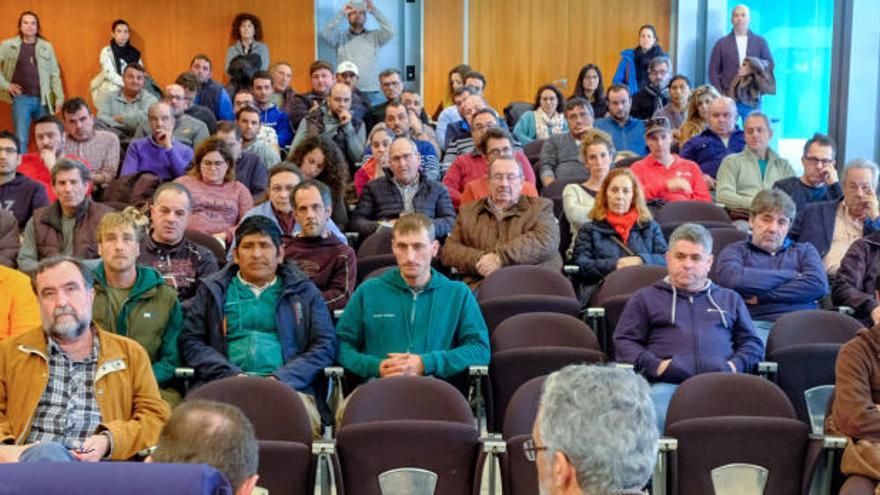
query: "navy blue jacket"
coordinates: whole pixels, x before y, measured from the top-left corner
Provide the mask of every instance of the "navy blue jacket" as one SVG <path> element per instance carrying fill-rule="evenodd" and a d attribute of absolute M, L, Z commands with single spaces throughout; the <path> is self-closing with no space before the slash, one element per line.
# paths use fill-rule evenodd
<path fill-rule="evenodd" d="M 802 212 L 808 203 L 823 201 L 840 201 L 843 197 L 843 193 L 840 181 L 837 182 L 830 186 L 823 184 L 818 187 L 812 187 L 808 186 L 801 181 L 800 177 L 793 176 L 778 180 L 773 184 L 773 188 L 781 190 L 787 193 L 795 203 L 797 212 Z"/>
<path fill-rule="evenodd" d="M 744 132 L 737 127 L 728 140 L 726 147 L 721 138 L 707 127 L 701 134 L 693 137 L 684 144 L 680 153 L 681 157 L 695 162 L 699 165 L 703 173 L 715 177 L 722 161 L 727 155 L 740 152 L 745 148 Z"/>
<path fill-rule="evenodd" d="M 268 190 L 268 174 L 267 169 L 268 165 L 263 164 L 259 155 L 246 151 L 242 151 L 241 155 L 235 163 L 235 174 L 237 180 L 247 187 L 253 198 L 257 198 Z"/>
<path fill-rule="evenodd" d="M 720 287 L 709 281 L 702 290 L 695 292 L 676 290 L 668 281 L 668 277 L 650 286 L 637 291 L 627 303 L 614 332 L 615 358 L 621 362 L 633 364 L 638 371 L 652 381 L 679 383 L 696 374 L 711 372 L 731 372 L 728 361 L 732 362 L 738 372 L 752 372 L 763 356 L 763 344 L 756 334 L 745 303 L 735 291 Z M 656 375 L 660 364 L 665 358 L 672 361 L 662 375 Z"/>
<path fill-rule="evenodd" d="M 363 238 L 375 232 L 379 226 L 378 221 L 398 218 L 404 210 L 403 196 L 389 173 L 382 177 L 370 181 L 365 187 L 352 216 L 351 225 L 359 234 Z M 449 192 L 443 184 L 435 180 L 427 179 L 420 174 L 418 189 L 413 199 L 413 211 L 424 214 L 433 220 L 437 239 L 447 236 L 451 231 L 456 219 L 456 215 Z"/>
<path fill-rule="evenodd" d="M 579 268 L 581 278 L 583 282 L 589 285 L 597 284 L 606 276 L 616 269 L 616 265 L 619 258 L 629 256 L 618 243 L 612 240 L 614 236 L 622 243 L 621 237 L 606 220 L 587 223 L 579 230 L 572 257 L 574 262 Z M 665 255 L 668 248 L 667 243 L 657 222 L 651 221 L 646 223 L 636 222 L 631 229 L 626 245 L 632 251 L 640 256 L 645 264 L 666 266 Z"/>
<path fill-rule="evenodd" d="M 817 308 L 816 301 L 829 293 L 828 282 L 823 263 L 816 250 L 811 244 L 796 242 L 786 239 L 781 249 L 774 254 L 768 252 L 747 240 L 735 242 L 724 248 L 718 256 L 715 276 L 719 285 L 735 290 L 745 299 L 757 296 L 758 304 L 747 305 L 752 318 L 756 320 L 773 321 L 787 312 Z"/>
<path fill-rule="evenodd" d="M 803 211 L 799 212 L 789 234 L 792 239 L 801 242 L 807 242 L 813 245 L 818 252 L 820 257 L 824 257 L 828 253 L 832 241 L 837 211 L 840 201 L 821 201 L 807 204 Z M 873 220 L 866 218 L 863 227 L 863 237 L 880 230 L 880 218 Z"/>
<path fill-rule="evenodd" d="M 276 309 L 276 323 L 285 364 L 272 373 L 276 378 L 298 391 L 312 393 L 312 381 L 324 368 L 335 362 L 338 348 L 333 324 L 328 310 L 320 292 L 301 271 L 287 265 L 281 265 L 277 272 L 283 287 Z M 201 383 L 238 375 L 243 371 L 227 360 L 227 343 L 223 310 L 228 287 L 238 272 L 238 266 L 231 263 L 211 276 L 203 279 L 195 295 L 184 307 L 184 326 L 179 339 L 181 356 L 185 364 L 195 369 L 197 381 Z"/>

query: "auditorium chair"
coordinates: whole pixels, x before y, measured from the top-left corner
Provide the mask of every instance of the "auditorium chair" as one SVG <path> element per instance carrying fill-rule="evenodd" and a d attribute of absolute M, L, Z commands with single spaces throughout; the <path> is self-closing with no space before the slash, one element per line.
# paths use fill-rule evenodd
<path fill-rule="evenodd" d="M 215 257 L 219 266 L 221 267 L 225 265 L 227 261 L 227 256 L 226 249 L 220 241 L 211 235 L 206 233 L 194 230 L 186 230 L 184 234 L 185 239 L 195 243 L 209 250 Z"/>
<path fill-rule="evenodd" d="M 371 256 L 392 254 L 392 229 L 385 227 L 380 227 L 374 232 L 362 240 L 357 250 L 357 258 Z"/>
<path fill-rule="evenodd" d="M 677 201 L 665 203 L 656 213 L 654 219 L 661 227 L 667 240 L 672 231 L 678 226 L 684 223 L 691 222 L 700 224 L 706 227 L 734 228 L 732 222 L 724 208 L 715 204 L 701 201 Z"/>
<path fill-rule="evenodd" d="M 713 240 L 712 254 L 715 260 L 710 268 L 709 275 L 710 280 L 714 278 L 718 265 L 717 261 L 719 255 L 724 248 L 731 244 L 743 240 L 749 239 L 749 234 L 743 231 L 734 228 L 724 227 L 710 227 L 708 228 Z"/>
<path fill-rule="evenodd" d="M 533 426 L 538 410 L 542 388 L 547 375 L 532 378 L 520 386 L 511 397 L 504 415 L 504 425 L 502 434 L 507 446 L 506 453 L 502 456 L 501 469 L 503 492 L 510 495 L 533 495 L 538 493 L 538 480 L 534 463 L 526 458 L 523 448 L 523 444 L 532 437 Z"/>
<path fill-rule="evenodd" d="M 490 333 L 504 320 L 518 314 L 540 311 L 561 313 L 576 316 L 580 308 L 580 304 L 568 279 L 559 272 L 546 268 L 528 265 L 516 265 L 500 268 L 483 280 L 476 297 Z"/>
<path fill-rule="evenodd" d="M 560 233 L 560 243 L 559 250 L 563 260 L 567 260 L 567 253 L 568 249 L 571 245 L 572 239 L 571 227 L 564 213 L 562 195 L 564 188 L 570 184 L 576 184 L 582 181 L 578 179 L 559 179 L 541 189 L 540 195 L 545 198 L 550 199 L 553 203 L 553 207 L 554 215 L 558 221 Z"/>
<path fill-rule="evenodd" d="M 878 483 L 875 481 L 859 475 L 852 475 L 854 476 L 849 476 L 839 492 L 839 495 L 875 495 L 875 489 Z"/>
<path fill-rule="evenodd" d="M 504 117 L 508 127 L 511 131 L 515 128 L 516 124 L 523 114 L 533 110 L 534 107 L 533 103 L 525 102 L 520 102 L 514 101 L 505 106 L 503 110 Z"/>
<path fill-rule="evenodd" d="M 527 144 L 523 147 L 523 151 L 533 168 L 536 179 L 536 189 L 540 192 L 542 188 L 542 183 L 540 179 L 540 173 L 541 163 L 540 159 L 541 153 L 545 140 L 541 139 L 539 140 L 535 140 Z"/>

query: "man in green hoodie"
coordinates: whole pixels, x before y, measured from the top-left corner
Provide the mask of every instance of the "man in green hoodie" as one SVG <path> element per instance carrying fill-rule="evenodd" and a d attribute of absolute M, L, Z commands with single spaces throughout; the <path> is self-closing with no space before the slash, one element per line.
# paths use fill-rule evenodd
<path fill-rule="evenodd" d="M 170 387 L 176 367 L 180 366 L 177 339 L 182 327 L 183 317 L 176 290 L 166 285 L 161 274 L 153 268 L 136 265 L 140 250 L 141 230 L 137 224 L 139 214 L 133 208 L 120 212 L 109 213 L 103 217 L 96 233 L 101 261 L 94 271 L 96 282 L 94 288 L 93 319 L 104 330 L 131 338 L 143 346 L 150 357 L 153 372 L 159 385 L 162 397 L 172 406 L 177 404 L 181 398 L 178 392 Z"/>
<path fill-rule="evenodd" d="M 489 364 L 490 353 L 487 328 L 475 299 L 468 287 L 462 282 L 453 281 L 431 268 L 431 261 L 439 249 L 432 220 L 423 214 L 406 214 L 396 221 L 393 228 L 392 249 L 399 267 L 364 282 L 356 289 L 337 326 L 339 349 L 338 361 L 347 370 L 366 379 L 402 375 L 431 375 L 441 378 L 447 378 L 467 370 L 469 366 Z"/>

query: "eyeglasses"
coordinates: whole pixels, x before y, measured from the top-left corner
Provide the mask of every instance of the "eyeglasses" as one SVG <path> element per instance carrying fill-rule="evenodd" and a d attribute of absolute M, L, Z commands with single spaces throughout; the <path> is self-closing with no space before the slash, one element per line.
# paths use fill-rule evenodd
<path fill-rule="evenodd" d="M 415 155 L 412 153 L 403 153 L 405 154 L 391 156 L 390 158 L 390 162 L 394 163 L 403 162 L 407 162 L 412 159 Z"/>
<path fill-rule="evenodd" d="M 501 155 L 511 155 L 513 150 L 509 145 L 504 147 L 495 148 L 487 150 L 487 155 L 494 157 Z"/>
<path fill-rule="evenodd" d="M 665 117 L 653 117 L 655 118 L 645 119 L 645 128 L 659 127 L 670 128 L 671 126 L 669 120 Z"/>
<path fill-rule="evenodd" d="M 523 443 L 523 452 L 527 460 L 531 462 L 535 462 L 537 456 L 537 452 L 549 450 L 546 446 L 538 446 L 533 438 L 530 438 Z"/>
<path fill-rule="evenodd" d="M 206 160 L 201 162 L 200 166 L 206 168 L 221 168 L 227 165 L 227 162 L 224 160 L 212 161 Z"/>
<path fill-rule="evenodd" d="M 803 159 L 806 162 L 812 165 L 820 165 L 824 166 L 831 165 L 836 160 L 832 159 L 825 159 L 813 156 L 804 156 Z"/>
<path fill-rule="evenodd" d="M 17 148 L 13 147 L 0 147 L 0 152 L 4 152 L 8 154 L 17 154 L 18 152 Z"/>
<path fill-rule="evenodd" d="M 497 173 L 490 176 L 491 180 L 495 182 L 501 182 L 505 181 L 510 182 L 514 182 L 521 179 L 523 177 L 519 174 L 512 173 L 510 174 L 505 174 Z"/>

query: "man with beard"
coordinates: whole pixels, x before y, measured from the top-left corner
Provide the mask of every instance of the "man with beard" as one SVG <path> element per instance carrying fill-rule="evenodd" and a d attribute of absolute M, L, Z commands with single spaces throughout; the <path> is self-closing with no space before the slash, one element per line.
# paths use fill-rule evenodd
<path fill-rule="evenodd" d="M 627 86 L 615 84 L 609 87 L 607 94 L 608 104 L 608 116 L 595 121 L 595 127 L 607 133 L 612 137 L 615 147 L 619 151 L 630 151 L 640 156 L 646 155 L 646 144 L 644 136 L 645 126 L 643 121 L 632 117 L 630 113 L 632 104 L 631 95 Z"/>
<path fill-rule="evenodd" d="M 212 64 L 209 58 L 203 54 L 198 54 L 191 60 L 190 72 L 197 78 L 201 85 L 195 98 L 194 103 L 209 108 L 218 120 L 232 120 L 234 117 L 230 96 L 226 91 L 222 84 L 211 78 Z"/>
<path fill-rule="evenodd" d="M 302 229 L 285 245 L 285 258 L 294 261 L 297 265 L 311 280 L 321 292 L 328 307 L 331 311 L 344 308 L 350 298 L 356 284 L 356 259 L 354 250 L 336 237 L 328 229 L 328 222 L 332 213 L 331 202 L 331 193 L 327 185 L 315 180 L 307 180 L 296 186 L 291 197 L 296 221 Z"/>
<path fill-rule="evenodd" d="M 665 106 L 669 101 L 669 94 L 670 62 L 667 56 L 661 56 L 653 59 L 649 62 L 648 71 L 648 82 L 638 92 L 633 95 L 631 115 L 638 119 L 647 119 L 653 116 L 654 113 Z"/>
<path fill-rule="evenodd" d="M 0 440 L 0 461 L 20 462 L 125 460 L 156 443 L 162 426 L 170 414 L 169 406 L 161 399 L 147 354 L 136 341 L 104 331 L 91 319 L 94 296 L 92 276 L 78 259 L 67 257 L 54 257 L 42 261 L 37 268 L 33 280 L 43 323 L 42 327 L 4 340 L 0 345 Z"/>

